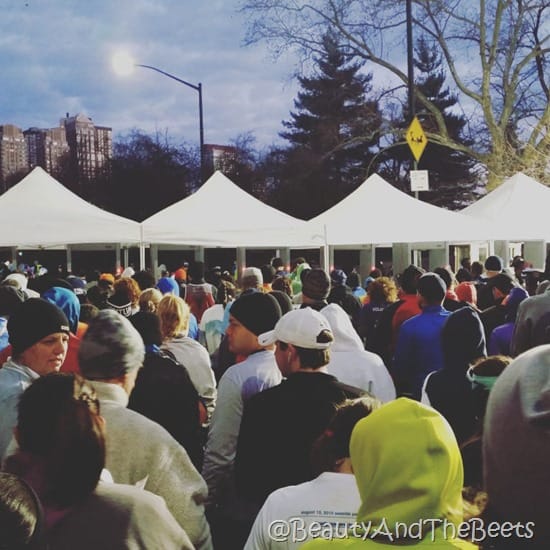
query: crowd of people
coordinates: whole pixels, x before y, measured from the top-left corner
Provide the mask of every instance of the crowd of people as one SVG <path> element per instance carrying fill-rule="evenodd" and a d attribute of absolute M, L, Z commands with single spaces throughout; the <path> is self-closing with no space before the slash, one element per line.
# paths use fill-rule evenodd
<path fill-rule="evenodd" d="M 265 550 L 305 548 L 378 548 L 396 546 L 447 548 L 548 548 L 550 541 L 546 506 L 550 496 L 550 286 L 543 276 L 534 284 L 525 278 L 525 261 L 517 257 L 508 268 L 498 256 L 489 256 L 483 264 L 465 259 L 455 274 L 446 266 L 433 266 L 431 272 L 412 264 L 395 278 L 375 268 L 363 282 L 357 271 L 325 270 L 298 257 L 289 267 L 278 257 L 268 265 L 245 268 L 239 277 L 197 261 L 157 275 L 128 267 L 119 274 L 97 273 L 93 275 L 3 272 L 0 296 L 0 549 L 166 549 Z"/>

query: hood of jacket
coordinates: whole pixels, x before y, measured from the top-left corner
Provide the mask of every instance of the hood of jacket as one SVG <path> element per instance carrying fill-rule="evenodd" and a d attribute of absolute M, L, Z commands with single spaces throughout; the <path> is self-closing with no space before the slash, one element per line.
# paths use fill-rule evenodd
<path fill-rule="evenodd" d="M 507 322 L 513 322 L 516 320 L 518 308 L 521 302 L 529 297 L 529 295 L 525 289 L 521 287 L 514 287 L 510 292 L 506 301 L 506 318 Z"/>
<path fill-rule="evenodd" d="M 441 338 L 444 362 L 443 369 L 449 374 L 456 374 L 464 377 L 469 366 L 475 359 L 486 356 L 486 344 L 483 326 L 477 312 L 468 306 L 458 309 L 449 316 L 442 329 Z"/>
<path fill-rule="evenodd" d="M 446 520 L 458 526 L 463 518 L 463 506 L 461 493 L 463 482 L 463 468 L 460 452 L 451 428 L 443 417 L 433 409 L 407 398 L 400 398 L 383 406 L 358 422 L 352 433 L 350 448 L 351 459 L 361 499 L 361 504 L 357 518 L 358 522 L 370 522 L 378 526 L 384 519 L 391 529 L 396 522 L 410 524 L 425 519 Z"/>
<path fill-rule="evenodd" d="M 42 297 L 48 301 L 58 306 L 65 314 L 68 320 L 71 333 L 76 334 L 80 315 L 80 303 L 74 291 L 60 287 L 52 287 L 43 293 Z"/>
<path fill-rule="evenodd" d="M 329 349 L 334 352 L 347 351 L 363 351 L 364 347 L 360 338 L 354 328 L 348 315 L 340 305 L 333 303 L 321 309 L 320 312 L 328 321 L 334 337 L 334 341 Z"/>
<path fill-rule="evenodd" d="M 522 354 L 506 367 L 490 391 L 484 425 L 483 440 L 483 456 L 486 487 L 491 497 L 491 507 L 498 519 L 509 521 L 534 522 L 535 540 L 543 541 L 546 548 L 550 539 L 550 526 L 547 513 L 550 496 L 550 469 L 548 465 L 550 458 L 550 345 L 541 345 Z"/>

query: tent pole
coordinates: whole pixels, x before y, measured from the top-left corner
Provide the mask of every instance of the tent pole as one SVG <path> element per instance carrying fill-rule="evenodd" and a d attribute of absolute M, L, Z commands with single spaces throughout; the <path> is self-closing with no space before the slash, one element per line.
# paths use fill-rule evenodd
<path fill-rule="evenodd" d="M 67 273 L 71 273 L 72 271 L 72 250 L 70 245 L 66 245 L 66 267 Z"/>
<path fill-rule="evenodd" d="M 13 271 L 16 271 L 18 266 L 18 251 L 17 247 L 11 247 L 10 252 L 11 253 L 11 257 L 10 262 L 14 265 L 10 265 L 10 268 L 13 267 Z"/>
<path fill-rule="evenodd" d="M 328 242 L 327 226 L 325 223 L 324 228 L 324 233 L 323 237 L 324 239 L 324 243 L 321 250 L 321 264 L 326 273 L 330 273 L 330 248 Z"/>
<path fill-rule="evenodd" d="M 144 225 L 140 224 L 140 233 L 139 254 L 139 260 L 140 270 L 145 270 L 146 266 L 145 257 L 145 247 L 143 235 L 143 226 Z"/>
<path fill-rule="evenodd" d="M 153 274 L 157 279 L 161 276 L 158 272 L 159 263 L 158 262 L 158 245 L 152 244 L 150 245 L 150 249 L 151 269 Z"/>
<path fill-rule="evenodd" d="M 121 265 L 121 246 L 118 242 L 115 246 L 115 271 L 117 274 L 120 273 Z"/>
<path fill-rule="evenodd" d="M 205 260 L 205 252 L 204 247 L 200 246 L 196 246 L 194 252 L 194 257 L 195 261 L 199 261 L 204 262 Z"/>
<path fill-rule="evenodd" d="M 236 248 L 236 254 L 237 272 L 236 277 L 240 285 L 243 270 L 246 266 L 246 249 L 242 247 Z"/>

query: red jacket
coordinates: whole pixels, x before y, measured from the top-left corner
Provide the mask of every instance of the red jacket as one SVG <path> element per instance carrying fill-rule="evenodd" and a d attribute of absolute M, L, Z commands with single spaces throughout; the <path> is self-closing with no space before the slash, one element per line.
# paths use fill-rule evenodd
<path fill-rule="evenodd" d="M 392 320 L 392 329 L 393 337 L 392 335 L 393 349 L 395 349 L 398 336 L 399 330 L 403 322 L 416 315 L 420 314 L 421 310 L 418 303 L 416 294 L 404 294 L 399 298 L 405 301 L 396 311 Z"/>

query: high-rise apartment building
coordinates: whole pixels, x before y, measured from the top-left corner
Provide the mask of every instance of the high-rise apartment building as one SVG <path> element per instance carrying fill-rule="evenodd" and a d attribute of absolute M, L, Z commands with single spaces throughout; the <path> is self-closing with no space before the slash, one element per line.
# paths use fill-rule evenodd
<path fill-rule="evenodd" d="M 29 168 L 32 169 L 37 166 L 40 166 L 55 177 L 61 172 L 62 166 L 64 159 L 68 160 L 69 148 L 66 137 L 65 126 L 59 126 L 61 127 L 49 129 L 29 128 L 23 132 L 26 142 Z"/>
<path fill-rule="evenodd" d="M 0 176 L 1 192 L 5 191 L 6 179 L 9 175 L 16 173 L 23 170 L 27 169 L 27 150 L 23 133 L 21 129 L 11 124 L 0 125 Z"/>
<path fill-rule="evenodd" d="M 70 150 L 71 166 L 78 183 L 83 184 L 104 173 L 110 168 L 108 162 L 112 155 L 112 129 L 107 127 L 95 126 L 91 118 L 81 114 L 71 117 L 67 113 L 66 117 L 60 121 L 65 130 L 67 142 Z"/>
<path fill-rule="evenodd" d="M 213 171 L 218 170 L 225 172 L 227 168 L 235 159 L 238 150 L 234 146 L 211 144 L 204 144 L 204 153 L 205 165 L 208 173 L 212 173 Z"/>

